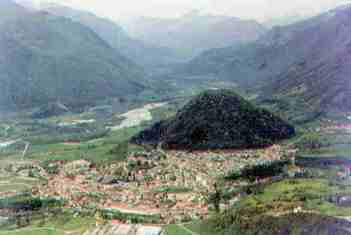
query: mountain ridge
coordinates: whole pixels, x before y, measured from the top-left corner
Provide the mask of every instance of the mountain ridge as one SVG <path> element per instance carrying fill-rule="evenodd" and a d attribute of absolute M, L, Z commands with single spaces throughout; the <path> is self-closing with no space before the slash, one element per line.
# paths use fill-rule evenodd
<path fill-rule="evenodd" d="M 161 65 L 165 63 L 177 62 L 181 59 L 171 49 L 164 47 L 149 45 L 139 40 L 134 39 L 129 36 L 122 27 L 113 21 L 106 18 L 100 17 L 90 12 L 76 9 L 51 3 L 52 4 L 44 4 L 39 8 L 43 11 L 49 12 L 51 14 L 68 18 L 76 22 L 78 22 L 92 30 L 104 40 L 112 47 L 121 53 L 126 57 L 132 60 L 140 65 L 144 67 Z"/>
<path fill-rule="evenodd" d="M 253 41 L 263 34 L 266 30 L 264 26 L 253 20 L 242 20 L 238 18 L 232 17 L 212 15 L 202 15 L 196 12 L 195 13 L 191 13 L 179 18 L 164 19 L 143 17 L 135 20 L 126 25 L 127 30 L 133 37 L 151 44 L 161 45 L 166 47 L 175 49 L 190 57 L 208 49 L 223 47 L 234 43 L 239 44 L 245 43 Z"/>
<path fill-rule="evenodd" d="M 8 14 L 0 14 L 0 90 L 0 105 L 12 108 L 27 108 L 59 100 L 65 103 L 85 103 L 94 102 L 99 99 L 104 99 L 108 97 L 121 96 L 128 94 L 137 94 L 146 88 L 148 83 L 144 79 L 143 70 L 116 51 L 90 29 L 68 19 L 51 15 L 45 12 L 36 12 L 30 11 L 10 1 L 3 2 L 0 11 Z"/>
<path fill-rule="evenodd" d="M 287 98 L 290 103 L 292 109 L 302 102 L 316 110 L 316 113 L 344 112 L 350 109 L 350 102 L 347 101 L 351 94 L 350 85 L 347 78 L 351 61 L 349 54 L 351 42 L 348 36 L 351 31 L 351 6 L 347 5 L 327 12 L 313 18 L 283 27 L 275 27 L 255 42 L 249 45 L 238 47 L 234 46 L 229 48 L 215 49 L 207 51 L 184 66 L 177 69 L 187 76 L 211 74 L 225 80 L 234 81 L 245 87 L 256 86 L 256 90 L 260 95 L 260 99 L 281 99 Z M 286 95 L 292 94 L 294 90 L 299 90 L 299 97 Z M 259 91 L 263 86 L 263 92 Z M 297 89 L 302 87 L 305 89 Z"/>

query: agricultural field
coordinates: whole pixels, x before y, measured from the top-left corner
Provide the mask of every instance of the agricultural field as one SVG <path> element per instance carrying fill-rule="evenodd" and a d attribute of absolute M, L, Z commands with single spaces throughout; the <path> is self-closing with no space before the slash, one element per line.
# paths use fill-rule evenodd
<path fill-rule="evenodd" d="M 63 235 L 67 234 L 78 235 L 83 235 L 85 231 L 91 227 L 95 226 L 95 219 L 87 217 L 78 217 L 74 218 L 71 214 L 65 214 L 53 217 L 55 218 L 40 219 L 32 221 L 31 225 L 27 226 L 23 228 L 16 229 L 12 227 L 8 227 L 1 230 L 1 234 L 12 235 L 12 234 L 19 235 L 28 235 L 26 234 L 35 235 Z"/>
<path fill-rule="evenodd" d="M 94 109 L 82 114 L 69 114 L 37 120 L 27 119 L 22 116 L 10 119 L 4 119 L 1 127 L 0 168 L 0 197 L 10 198 L 24 192 L 40 198 L 63 198 L 65 203 L 62 209 L 69 212 L 60 217 L 49 209 L 47 220 L 39 219 L 34 216 L 31 222 L 19 227 L 11 223 L 2 228 L 0 234 L 87 235 L 99 231 L 108 231 L 112 234 L 120 229 L 133 230 L 144 229 L 141 225 L 150 225 L 169 224 L 161 227 L 165 234 L 174 234 L 221 235 L 225 228 L 234 230 L 246 225 L 245 220 L 237 224 L 222 218 L 237 212 L 247 214 L 251 221 L 259 223 L 261 218 L 283 217 L 295 212 L 342 218 L 349 218 L 351 214 L 348 205 L 338 203 L 338 195 L 347 198 L 350 194 L 348 177 L 344 176 L 345 165 L 350 164 L 349 145 L 351 141 L 351 134 L 332 122 L 320 128 L 321 124 L 300 128 L 296 137 L 271 148 L 254 150 L 193 152 L 154 150 L 128 143 L 130 138 L 153 123 L 171 117 L 184 103 L 184 99 L 167 103 L 158 103 L 135 108 L 124 113 L 102 114 Z M 295 159 L 294 164 L 286 166 L 273 164 L 291 155 L 291 150 Z M 272 170 L 274 174 L 250 176 L 256 168 L 263 172 Z"/>

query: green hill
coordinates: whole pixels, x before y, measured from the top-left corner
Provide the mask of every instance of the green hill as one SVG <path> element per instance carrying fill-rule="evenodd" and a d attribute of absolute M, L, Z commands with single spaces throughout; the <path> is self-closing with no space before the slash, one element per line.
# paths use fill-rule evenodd
<path fill-rule="evenodd" d="M 265 146 L 286 138 L 292 137 L 295 133 L 294 128 L 279 118 L 265 110 L 254 106 L 233 92 L 228 90 L 221 90 L 217 91 L 207 91 L 196 97 L 192 100 L 182 109 L 178 112 L 176 116 L 167 120 L 157 123 L 149 129 L 142 132 L 133 138 L 132 142 L 138 144 L 147 144 L 156 145 L 161 144 L 164 148 L 173 149 L 199 150 L 206 149 L 252 148 Z"/>

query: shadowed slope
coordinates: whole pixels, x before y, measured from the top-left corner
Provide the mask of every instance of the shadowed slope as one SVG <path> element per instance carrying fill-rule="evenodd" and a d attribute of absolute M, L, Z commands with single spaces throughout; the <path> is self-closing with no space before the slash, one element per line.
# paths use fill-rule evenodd
<path fill-rule="evenodd" d="M 208 91 L 198 96 L 191 101 L 172 118 L 158 123 L 151 128 L 142 132 L 131 141 L 138 144 L 151 144 L 153 145 L 162 144 L 163 147 L 171 149 L 185 149 L 189 150 L 206 149 L 250 148 L 260 147 L 272 144 L 277 141 L 291 137 L 295 134 L 294 128 L 276 116 L 263 109 L 257 108 L 233 92 L 226 90 Z"/>

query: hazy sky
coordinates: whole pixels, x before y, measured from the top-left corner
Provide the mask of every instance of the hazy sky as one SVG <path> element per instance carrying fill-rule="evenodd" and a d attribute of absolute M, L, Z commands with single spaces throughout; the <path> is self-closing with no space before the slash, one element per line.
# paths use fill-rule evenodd
<path fill-rule="evenodd" d="M 340 4 L 351 3 L 351 0 L 32 0 L 37 2 L 44 1 L 49 1 L 59 3 L 90 10 L 95 12 L 100 15 L 106 16 L 117 19 L 120 17 L 133 16 L 175 17 L 195 9 L 200 10 L 205 13 L 222 14 L 246 18 L 253 18 L 259 20 L 270 18 L 281 15 L 292 14 L 308 14 L 318 12 L 322 9 L 332 8 Z"/>

